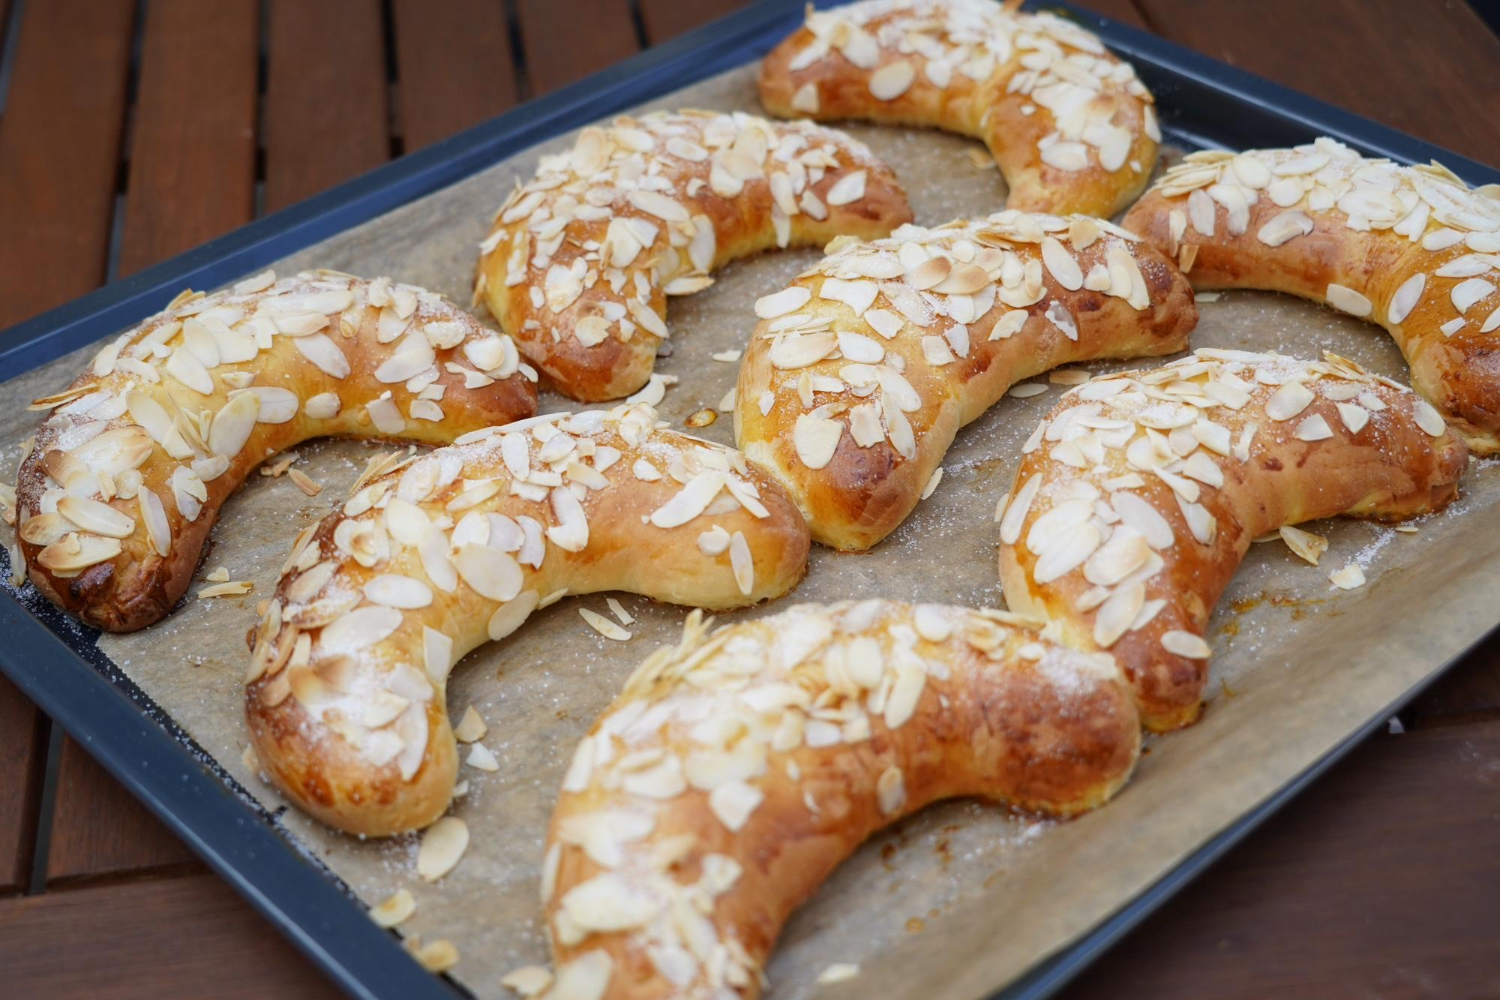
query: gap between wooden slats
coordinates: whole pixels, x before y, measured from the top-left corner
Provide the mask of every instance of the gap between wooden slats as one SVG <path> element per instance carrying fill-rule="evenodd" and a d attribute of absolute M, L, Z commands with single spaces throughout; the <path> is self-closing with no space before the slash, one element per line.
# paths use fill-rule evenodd
<path fill-rule="evenodd" d="M 1272 997 L 1489 997 L 1500 991 L 1495 960 L 1496 928 L 1500 926 L 1500 854 L 1491 848 L 1500 838 L 1500 726 L 1499 722 L 1376 737 L 1363 745 L 1108 952 L 1058 995 L 1059 1000 L 1152 996 L 1155 1000 Z"/>
<path fill-rule="evenodd" d="M 709 21 L 725 15 L 746 6 L 745 0 L 636 0 L 637 5 L 648 44 L 658 44 Z"/>
<path fill-rule="evenodd" d="M 259 19 L 256 0 L 222 0 L 208 5 L 191 0 L 156 0 L 147 6 L 128 153 L 128 167 L 119 250 L 118 274 L 124 276 L 251 221 L 255 170 L 256 62 Z M 48 883 L 194 863 L 193 855 L 75 742 L 65 739 L 58 773 L 46 872 Z"/>
<path fill-rule="evenodd" d="M 269 0 L 267 5 L 266 90 L 263 107 L 264 159 L 264 212 L 275 211 L 384 163 L 392 154 L 383 10 L 379 0 L 333 0 L 311 3 L 294 0 Z"/>
<path fill-rule="evenodd" d="M 4 19 L 7 84 L 5 106 L 0 117 L 0 213 L 8 237 L 0 240 L 0 328 L 10 325 L 92 289 L 104 278 L 111 209 L 119 155 L 134 8 L 130 2 L 53 1 L 27 4 Z M 7 681 L 0 688 L 0 891 L 14 891 L 26 886 L 38 827 L 37 807 L 49 728 L 43 716 Z"/>
<path fill-rule="evenodd" d="M 565 4 L 552 0 L 517 0 L 517 12 L 524 48 L 529 97 L 540 96 L 633 55 L 641 47 L 630 5 L 620 0 L 573 0 Z"/>
<path fill-rule="evenodd" d="M 200 875 L 86 887 L 0 901 L 0 964 L 11 996 L 45 996 L 52 1000 L 94 1000 L 100 998 L 212 997 L 216 1000 L 331 1000 L 342 995 L 313 965 L 215 875 Z"/>
<path fill-rule="evenodd" d="M 411 152 L 516 105 L 519 94 L 509 21 L 505 8 L 494 0 L 454 0 L 442 3 L 428 3 L 423 0 L 391 0 L 392 28 L 395 38 L 399 132 L 404 152 Z"/>

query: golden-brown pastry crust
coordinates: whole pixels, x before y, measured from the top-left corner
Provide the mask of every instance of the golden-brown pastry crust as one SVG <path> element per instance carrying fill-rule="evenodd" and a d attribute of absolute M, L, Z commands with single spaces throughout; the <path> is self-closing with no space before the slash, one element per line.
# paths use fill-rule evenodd
<path fill-rule="evenodd" d="M 999 571 L 1006 600 L 1011 609 L 1052 619 L 1062 641 L 1080 649 L 1109 649 L 1135 687 L 1144 725 L 1159 732 L 1190 724 L 1199 714 L 1210 648 L 1202 637 L 1212 608 L 1254 538 L 1285 525 L 1341 514 L 1395 520 L 1439 509 L 1455 497 L 1468 450 L 1432 407 L 1412 391 L 1330 354 L 1317 363 L 1276 355 L 1204 349 L 1160 369 L 1101 376 L 1067 393 L 1031 438 L 1000 521 Z"/>
<path fill-rule="evenodd" d="M 974 795 L 1056 815 L 1072 815 L 1106 802 L 1125 783 L 1137 758 L 1141 733 L 1129 690 L 1109 655 L 1072 651 L 1042 638 L 1020 617 L 1000 612 L 872 600 L 796 607 L 775 616 L 714 631 L 690 616 L 682 643 L 651 655 L 574 753 L 551 823 L 541 889 L 561 985 L 595 997 L 757 996 L 762 968 L 785 919 L 868 835 L 940 798 Z"/>
<path fill-rule="evenodd" d="M 1322 137 L 1311 144 L 1288 149 L 1195 152 L 1171 170 L 1129 212 L 1123 224 L 1179 260 L 1195 287 L 1268 289 L 1297 295 L 1378 323 L 1393 337 L 1411 367 L 1411 383 L 1464 437 L 1475 454 L 1500 452 L 1500 235 L 1500 197 L 1493 188 L 1472 190 L 1439 165 L 1409 167 L 1363 157 L 1333 140 Z"/>
<path fill-rule="evenodd" d="M 650 377 L 659 343 L 666 335 L 666 297 L 698 291 L 713 283 L 709 274 L 733 259 L 776 247 L 819 245 L 840 234 L 878 237 L 912 217 L 896 176 L 863 145 L 836 131 L 804 122 L 774 123 L 747 114 L 686 111 L 617 118 L 609 128 L 585 128 L 570 151 L 542 159 L 533 181 L 515 191 L 496 214 L 492 231 L 481 246 L 474 293 L 560 392 L 585 402 L 616 399 L 639 390 Z"/>
<path fill-rule="evenodd" d="M 451 797 L 457 763 L 444 695 L 448 671 L 469 649 L 511 633 L 537 607 L 566 594 L 624 589 L 668 602 L 713 608 L 743 606 L 785 594 L 803 575 L 809 542 L 801 515 L 777 484 L 730 449 L 667 430 L 650 407 L 641 404 L 579 414 L 560 414 L 476 432 L 449 447 L 366 473 L 345 505 L 299 536 L 254 641 L 245 708 L 256 756 L 269 777 L 306 811 L 335 827 L 365 835 L 384 835 L 427 825 L 441 815 Z"/>
<path fill-rule="evenodd" d="M 865 119 L 888 124 L 933 126 L 978 138 L 987 144 L 1009 187 L 1008 208 L 1111 217 L 1142 190 L 1154 166 L 1160 134 L 1150 95 L 1128 64 L 1112 56 L 1094 35 L 1049 13 L 1018 13 L 986 0 L 867 0 L 823 11 L 809 11 L 807 22 L 763 59 L 758 80 L 762 104 L 774 115 L 825 120 Z"/>
<path fill-rule="evenodd" d="M 1072 361 L 1166 354 L 1184 349 L 1197 316 L 1190 287 L 1170 262 L 1123 230 L 1087 217 L 1033 215 L 1011 210 L 930 230 L 907 226 L 879 242 L 836 241 L 822 263 L 756 304 L 763 317 L 745 352 L 736 391 L 736 440 L 750 459 L 773 471 L 801 506 L 816 540 L 844 550 L 866 550 L 891 533 L 915 507 L 961 426 L 979 417 L 1017 381 Z"/>
<path fill-rule="evenodd" d="M 267 271 L 212 296 L 186 294 L 104 348 L 67 390 L 37 401 L 33 408 L 52 410 L 18 472 L 18 537 L 32 582 L 49 600 L 93 626 L 112 631 L 138 630 L 164 617 L 186 590 L 221 503 L 263 459 L 309 438 L 330 435 L 397 438 L 442 444 L 472 430 L 534 414 L 536 390 L 512 343 L 431 292 L 382 278 L 370 281 L 330 272 L 311 272 L 279 281 Z"/>

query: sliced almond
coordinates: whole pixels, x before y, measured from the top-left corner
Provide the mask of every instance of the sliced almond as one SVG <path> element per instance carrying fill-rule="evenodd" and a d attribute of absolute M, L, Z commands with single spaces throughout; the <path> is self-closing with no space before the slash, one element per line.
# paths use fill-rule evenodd
<path fill-rule="evenodd" d="M 882 65 L 870 75 L 868 82 L 868 91 L 877 99 L 883 101 L 891 101 L 905 93 L 915 80 L 916 74 L 914 66 L 908 60 L 899 60 Z"/>
<path fill-rule="evenodd" d="M 148 538 L 158 555 L 165 556 L 170 552 L 171 542 L 170 524 L 161 500 L 153 490 L 142 487 L 138 492 L 136 497 Z"/>
<path fill-rule="evenodd" d="M 466 823 L 457 817 L 445 816 L 426 829 L 422 836 L 416 863 L 418 875 L 427 882 L 435 882 L 453 869 L 462 857 L 469 843 L 469 831 Z"/>
<path fill-rule="evenodd" d="M 1413 416 L 1418 427 L 1431 436 L 1440 438 L 1446 431 L 1446 424 L 1441 415 L 1425 400 L 1418 398 L 1413 401 Z"/>
<path fill-rule="evenodd" d="M 1357 317 L 1368 317 L 1373 309 L 1372 303 L 1366 296 L 1351 288 L 1335 283 L 1330 283 L 1325 292 L 1325 299 L 1329 305 L 1336 309 Z"/>
<path fill-rule="evenodd" d="M 125 538 L 134 533 L 135 521 L 131 516 L 105 503 L 79 496 L 65 495 L 57 500 L 57 512 L 84 531 L 115 538 Z"/>
<path fill-rule="evenodd" d="M 1288 420 L 1300 413 L 1314 400 L 1315 396 L 1305 385 L 1297 381 L 1289 381 L 1276 390 L 1268 399 L 1265 406 L 1266 415 L 1274 420 L 1281 421 Z"/>
<path fill-rule="evenodd" d="M 476 545 L 471 543 L 460 546 L 453 554 L 452 562 L 465 583 L 486 598 L 501 602 L 509 602 L 519 594 L 524 580 L 524 575 L 519 563 L 509 554 L 486 545 Z"/>
<path fill-rule="evenodd" d="M 843 432 L 843 424 L 838 421 L 802 413 L 796 419 L 793 436 L 794 446 L 800 461 L 807 467 L 815 470 L 824 468 L 834 455 Z"/>
<path fill-rule="evenodd" d="M 551 972 L 543 966 L 530 965 L 517 968 L 506 974 L 501 980 L 501 985 L 522 997 L 529 998 L 541 995 L 552 985 L 554 978 Z"/>
<path fill-rule="evenodd" d="M 579 608 L 579 614 L 592 629 L 606 638 L 616 641 L 626 642 L 633 637 L 631 633 L 609 619 L 587 608 Z"/>
<path fill-rule="evenodd" d="M 851 980 L 859 974 L 860 966 L 856 963 L 835 962 L 830 964 L 821 970 L 816 977 L 816 982 L 820 985 L 827 985 Z"/>
<path fill-rule="evenodd" d="M 88 535 L 79 536 L 70 534 L 44 548 L 37 556 L 37 563 L 49 570 L 59 573 L 75 572 L 115 557 L 123 550 L 119 539 Z"/>
<path fill-rule="evenodd" d="M 1356 563 L 1351 562 L 1342 568 L 1331 573 L 1329 579 L 1337 588 L 1349 590 L 1356 589 L 1366 584 L 1366 577 L 1361 567 Z"/>
<path fill-rule="evenodd" d="M 866 188 L 866 170 L 860 169 L 840 177 L 829 189 L 824 199 L 829 206 L 840 206 L 857 201 L 864 197 Z"/>
<path fill-rule="evenodd" d="M 1326 420 L 1321 414 L 1313 414 L 1300 422 L 1294 432 L 1294 437 L 1300 440 L 1311 442 L 1326 439 L 1333 436 L 1333 432 Z"/>
<path fill-rule="evenodd" d="M 754 307 L 756 315 L 763 319 L 773 319 L 793 312 L 805 305 L 811 298 L 811 291 L 803 285 L 793 285 L 778 292 L 757 299 Z"/>
<path fill-rule="evenodd" d="M 1083 273 L 1075 258 L 1055 237 L 1047 236 L 1041 242 L 1042 260 L 1048 271 L 1061 286 L 1071 291 L 1081 289 L 1083 282 Z"/>
<path fill-rule="evenodd" d="M 1279 529 L 1280 537 L 1295 554 L 1309 563 L 1316 566 L 1329 543 L 1327 538 L 1286 524 Z"/>
<path fill-rule="evenodd" d="M 418 938 L 414 937 L 407 940 L 406 946 L 416 960 L 428 971 L 436 974 L 445 972 L 455 966 L 459 960 L 459 953 L 455 945 L 447 939 L 438 939 L 422 944 Z"/>
<path fill-rule="evenodd" d="M 414 609 L 426 607 L 432 603 L 433 595 L 431 588 L 420 580 L 405 575 L 385 573 L 376 575 L 366 582 L 363 589 L 366 597 L 373 603 L 404 609 Z"/>
<path fill-rule="evenodd" d="M 754 565 L 744 532 L 736 531 L 731 538 L 729 549 L 731 568 L 740 593 L 747 596 L 752 592 L 754 581 Z"/>
<path fill-rule="evenodd" d="M 1211 648 L 1201 636 L 1184 630 L 1171 630 L 1164 633 L 1161 637 L 1160 643 L 1165 650 L 1176 655 L 1192 659 L 1207 659 L 1211 654 Z"/>
<path fill-rule="evenodd" d="M 516 630 L 540 604 L 539 594 L 534 590 L 527 590 L 520 593 L 516 598 L 497 609 L 490 618 L 487 626 L 489 638 L 494 641 L 504 638 Z"/>
<path fill-rule="evenodd" d="M 471 704 L 466 709 L 458 725 L 454 727 L 454 735 L 461 742 L 472 743 L 484 738 L 488 731 L 487 725 L 475 707 Z"/>
<path fill-rule="evenodd" d="M 369 911 L 371 919 L 379 926 L 388 929 L 399 925 L 415 913 L 417 901 L 409 890 L 402 888 L 393 893 Z"/>

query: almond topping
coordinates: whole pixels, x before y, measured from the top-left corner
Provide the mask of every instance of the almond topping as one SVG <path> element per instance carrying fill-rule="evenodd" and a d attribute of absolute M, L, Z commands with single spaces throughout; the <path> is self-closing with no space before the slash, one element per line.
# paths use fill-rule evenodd
<path fill-rule="evenodd" d="M 426 881 L 435 882 L 453 869 L 462 857 L 469 843 L 469 831 L 466 823 L 457 817 L 445 816 L 424 831 L 419 848 L 416 865 L 419 876 Z"/>

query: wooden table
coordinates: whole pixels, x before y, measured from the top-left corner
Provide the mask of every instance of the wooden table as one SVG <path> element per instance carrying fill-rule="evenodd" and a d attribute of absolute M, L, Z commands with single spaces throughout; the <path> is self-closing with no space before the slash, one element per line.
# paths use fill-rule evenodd
<path fill-rule="evenodd" d="M 265 0 L 2 0 L 0 130 L 0 327 L 16 322 L 596 70 L 738 6 L 739 0 Z M 1388 732 L 1373 738 L 1123 941 L 1063 994 L 1073 999 L 1142 994 L 1160 997 L 1500 997 L 1500 640 L 1490 640 L 1423 696 Z M 327 997 L 336 991 L 317 971 L 22 696 L 0 677 L 0 988 L 9 997 Z M 1100 11 L 1488 163 L 1500 163 L 1500 41 L 1462 0 L 1083 0 Z"/>

